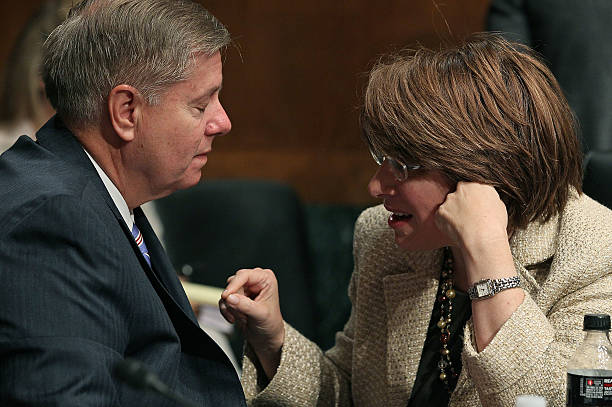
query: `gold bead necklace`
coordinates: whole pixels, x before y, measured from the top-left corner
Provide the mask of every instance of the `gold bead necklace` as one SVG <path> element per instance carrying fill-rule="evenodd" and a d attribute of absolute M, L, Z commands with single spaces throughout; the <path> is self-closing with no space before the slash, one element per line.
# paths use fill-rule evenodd
<path fill-rule="evenodd" d="M 438 366 L 440 373 L 439 378 L 443 383 L 449 394 L 453 391 L 450 380 L 454 381 L 457 380 L 458 375 L 455 370 L 451 360 L 451 352 L 448 346 L 450 338 L 450 331 L 452 319 L 453 300 L 456 295 L 453 285 L 454 270 L 452 254 L 450 248 L 444 247 L 444 256 L 440 280 L 440 288 L 438 294 L 438 301 L 440 305 L 440 319 L 437 324 L 440 329 L 440 342 L 441 346 L 440 353 L 440 359 Z"/>

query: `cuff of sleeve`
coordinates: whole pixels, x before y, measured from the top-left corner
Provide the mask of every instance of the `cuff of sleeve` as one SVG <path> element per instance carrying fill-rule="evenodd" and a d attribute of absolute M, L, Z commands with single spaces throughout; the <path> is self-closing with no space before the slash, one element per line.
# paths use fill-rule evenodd
<path fill-rule="evenodd" d="M 479 353 L 476 350 L 473 333 L 473 326 L 471 318 L 467 323 L 464 332 L 465 338 L 463 354 L 463 364 L 481 394 L 486 395 L 500 392 L 512 386 L 536 364 L 554 339 L 554 330 L 545 316 L 530 296 L 526 294 L 523 302 L 499 330 L 493 339 L 483 351 Z"/>
<path fill-rule="evenodd" d="M 319 363 L 321 351 L 316 345 L 304 337 L 296 330 L 285 322 L 285 341 L 282 348 L 280 364 L 275 375 L 269 382 L 252 348 L 247 345 L 245 351 L 242 380 L 246 398 L 249 404 L 263 404 L 274 403 L 282 405 L 304 405 L 317 396 L 316 393 L 320 390 L 319 376 L 320 368 Z"/>

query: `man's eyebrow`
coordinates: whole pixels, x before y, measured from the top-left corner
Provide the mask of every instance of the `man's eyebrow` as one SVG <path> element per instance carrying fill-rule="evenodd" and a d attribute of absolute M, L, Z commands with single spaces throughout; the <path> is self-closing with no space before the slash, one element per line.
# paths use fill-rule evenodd
<path fill-rule="evenodd" d="M 221 91 L 222 87 L 222 83 L 218 86 L 212 87 L 203 92 L 201 95 L 197 96 L 192 100 L 191 99 L 191 103 L 204 101 L 214 94 Z"/>

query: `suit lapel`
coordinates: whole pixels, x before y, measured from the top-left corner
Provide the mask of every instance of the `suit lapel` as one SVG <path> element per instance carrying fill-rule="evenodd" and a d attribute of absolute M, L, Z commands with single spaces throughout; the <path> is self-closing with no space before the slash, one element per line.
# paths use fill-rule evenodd
<path fill-rule="evenodd" d="M 180 340 L 183 351 L 222 363 L 233 370 L 231 363 L 219 346 L 200 328 L 190 306 L 185 293 L 164 250 L 141 209 L 136 207 L 134 211 L 136 223 L 142 234 L 150 254 L 153 268 L 149 266 L 130 233 L 130 238 L 133 249 L 138 257 L 142 267 L 159 297 L 162 301 Z"/>
<path fill-rule="evenodd" d="M 151 264 L 153 271 L 169 295 L 192 321 L 197 324 L 197 322 L 183 288 L 167 255 L 141 208 L 135 208 L 134 211 L 135 222 L 142 234 L 151 258 Z M 137 250 L 141 263 L 148 264 L 138 249 Z"/>
<path fill-rule="evenodd" d="M 73 166 L 74 166 L 76 171 L 80 171 L 89 176 L 90 180 L 90 185 L 93 189 L 106 204 L 117 219 L 131 238 L 131 232 L 127 227 L 119 211 L 113 201 L 104 184 L 82 146 L 70 130 L 66 127 L 58 116 L 54 116 L 36 133 L 37 143 Z"/>
<path fill-rule="evenodd" d="M 53 116 L 37 134 L 38 143 L 63 159 L 69 162 L 79 170 L 90 174 L 91 178 L 90 184 L 111 211 L 130 243 L 144 270 L 150 269 L 138 247 L 129 229 L 94 167 L 85 152 L 82 146 L 76 138 L 57 116 Z M 178 279 L 174 277 L 174 271 L 161 245 L 144 214 L 140 208 L 135 208 L 134 213 L 137 226 L 141 231 L 152 258 L 152 263 L 155 270 L 155 278 L 166 293 L 193 322 L 197 323 L 189 305 L 188 301 Z"/>
<path fill-rule="evenodd" d="M 438 272 L 441 266 L 442 258 L 442 250 L 432 252 L 417 253 L 409 257 L 409 262 L 405 267 L 406 273 L 386 275 L 383 279 L 385 304 L 387 319 L 387 375 L 389 382 L 389 395 L 388 399 L 393 401 L 389 406 L 394 407 L 407 406 L 416 376 L 422 351 L 424 344 L 438 286 Z"/>
<path fill-rule="evenodd" d="M 162 247 L 145 216 L 138 207 L 135 211 L 137 225 L 141 231 L 151 255 L 155 273 L 145 260 L 124 220 L 99 176 L 96 170 L 84 151 L 82 146 L 76 138 L 57 116 L 53 116 L 37 133 L 37 143 L 49 151 L 72 165 L 76 171 L 82 171 L 89 174 L 91 178 L 90 186 L 99 194 L 100 199 L 105 202 L 123 231 L 124 236 L 130 242 L 131 246 L 151 284 L 162 301 L 179 337 L 183 351 L 225 364 L 234 372 L 230 361 L 214 341 L 200 328 L 190 307 L 184 292 Z"/>

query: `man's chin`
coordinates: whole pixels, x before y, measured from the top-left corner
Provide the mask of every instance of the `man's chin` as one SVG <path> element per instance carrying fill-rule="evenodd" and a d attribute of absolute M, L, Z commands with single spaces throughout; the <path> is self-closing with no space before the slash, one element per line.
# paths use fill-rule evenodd
<path fill-rule="evenodd" d="M 191 188 L 198 184 L 202 178 L 202 174 L 198 171 L 199 172 L 195 172 L 189 176 L 186 176 L 166 189 L 161 197 L 167 196 L 177 191 Z"/>
<path fill-rule="evenodd" d="M 197 173 L 181 181 L 176 189 L 177 190 L 181 190 L 191 188 L 198 184 L 202 178 L 202 174 L 200 170 Z"/>

